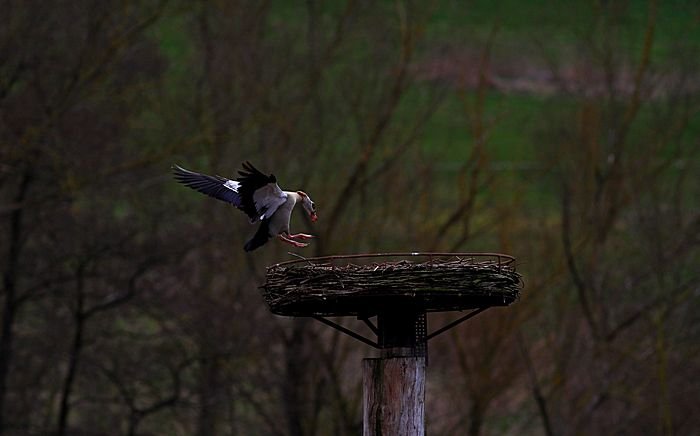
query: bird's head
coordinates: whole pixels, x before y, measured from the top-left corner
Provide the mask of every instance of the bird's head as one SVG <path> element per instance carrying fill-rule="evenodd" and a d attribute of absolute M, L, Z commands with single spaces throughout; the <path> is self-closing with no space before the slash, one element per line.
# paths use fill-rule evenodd
<path fill-rule="evenodd" d="M 316 222 L 317 218 L 314 202 L 311 199 L 305 192 L 301 191 L 297 191 L 297 194 L 301 197 L 302 206 L 309 216 L 312 222 Z"/>

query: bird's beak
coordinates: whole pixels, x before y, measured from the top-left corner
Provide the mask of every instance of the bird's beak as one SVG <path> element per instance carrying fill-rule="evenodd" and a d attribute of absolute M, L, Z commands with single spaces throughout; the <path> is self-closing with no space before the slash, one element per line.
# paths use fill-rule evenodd
<path fill-rule="evenodd" d="M 310 218 L 312 222 L 316 222 L 318 218 L 317 217 L 316 213 L 311 213 L 310 216 Z"/>

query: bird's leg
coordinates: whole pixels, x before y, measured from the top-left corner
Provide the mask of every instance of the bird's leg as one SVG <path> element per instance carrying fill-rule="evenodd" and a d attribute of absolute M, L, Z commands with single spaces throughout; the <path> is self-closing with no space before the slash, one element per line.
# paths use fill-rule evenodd
<path fill-rule="evenodd" d="M 311 239 L 315 238 L 315 236 L 308 234 L 303 233 L 300 233 L 296 234 L 290 234 L 287 236 L 291 239 L 302 239 L 306 240 L 307 239 Z"/>
<path fill-rule="evenodd" d="M 278 238 L 282 241 L 299 248 L 304 247 L 305 247 L 309 244 L 305 243 L 301 243 L 289 238 L 283 234 L 278 234 Z"/>

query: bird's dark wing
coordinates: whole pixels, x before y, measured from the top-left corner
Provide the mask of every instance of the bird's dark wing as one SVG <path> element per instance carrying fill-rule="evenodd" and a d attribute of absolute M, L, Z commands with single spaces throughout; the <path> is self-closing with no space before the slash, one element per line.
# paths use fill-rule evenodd
<path fill-rule="evenodd" d="M 269 219 L 262 219 L 260 225 L 258 229 L 254 235 L 244 246 L 244 250 L 248 252 L 252 251 L 258 248 L 266 243 L 271 237 L 269 233 Z"/>
<path fill-rule="evenodd" d="M 199 192 L 229 203 L 242 209 L 242 194 L 240 193 L 241 183 L 219 176 L 211 176 L 191 171 L 183 168 L 177 165 L 173 165 L 172 169 L 176 181 Z"/>
<path fill-rule="evenodd" d="M 249 161 L 243 162 L 243 170 L 239 171 L 240 176 L 236 181 L 241 185 L 238 189 L 241 199 L 241 209 L 250 217 L 252 222 L 270 218 L 274 213 L 287 199 L 287 194 L 283 192 L 277 183 L 274 175 L 265 175 L 254 167 Z"/>

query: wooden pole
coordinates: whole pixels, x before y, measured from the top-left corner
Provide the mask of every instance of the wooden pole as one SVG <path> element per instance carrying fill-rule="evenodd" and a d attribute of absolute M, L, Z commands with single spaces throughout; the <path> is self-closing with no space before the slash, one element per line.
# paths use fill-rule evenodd
<path fill-rule="evenodd" d="M 363 436 L 425 436 L 425 380 L 426 370 L 425 359 L 422 355 L 414 357 L 386 357 L 363 360 Z"/>

